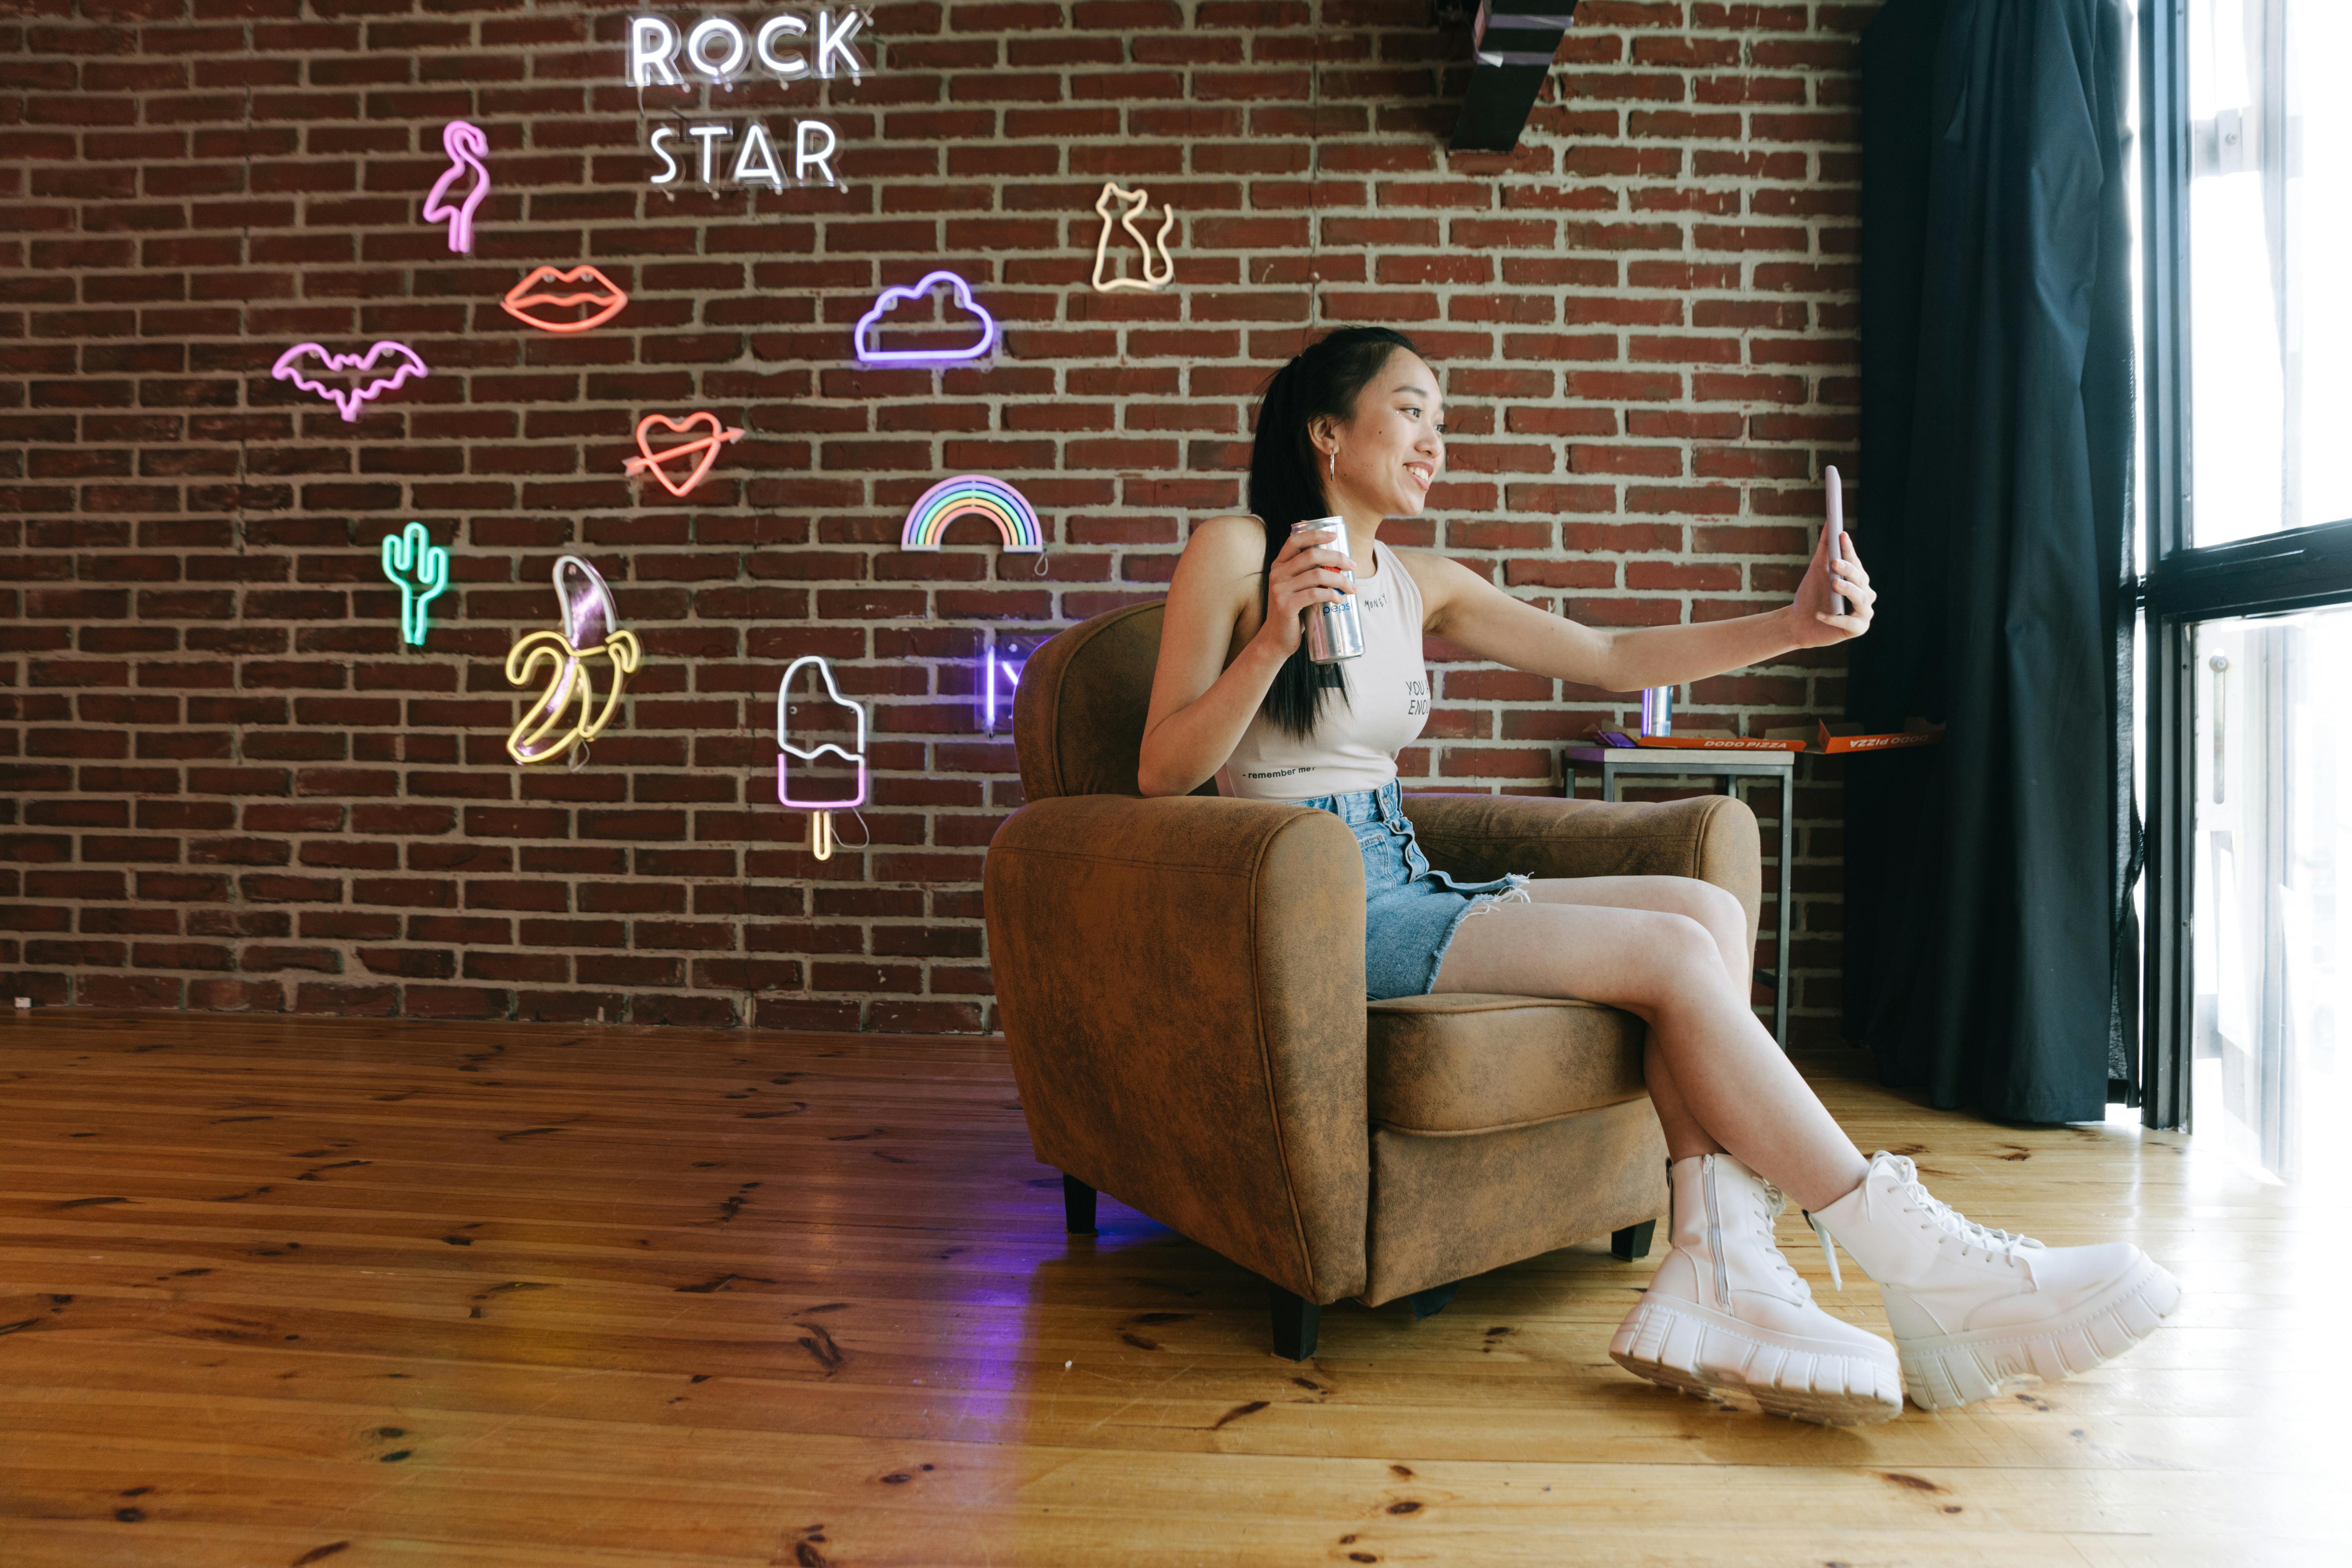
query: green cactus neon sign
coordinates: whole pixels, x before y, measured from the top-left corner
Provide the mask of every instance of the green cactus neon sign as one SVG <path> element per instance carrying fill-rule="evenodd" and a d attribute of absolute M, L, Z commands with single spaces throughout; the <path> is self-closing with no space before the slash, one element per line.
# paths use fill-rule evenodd
<path fill-rule="evenodd" d="M 424 524 L 412 521 L 402 532 L 386 535 L 382 542 L 382 561 L 383 574 L 402 590 L 401 630 L 404 642 L 421 647 L 427 632 L 427 605 L 447 588 L 449 578 L 449 551 L 432 544 Z"/>

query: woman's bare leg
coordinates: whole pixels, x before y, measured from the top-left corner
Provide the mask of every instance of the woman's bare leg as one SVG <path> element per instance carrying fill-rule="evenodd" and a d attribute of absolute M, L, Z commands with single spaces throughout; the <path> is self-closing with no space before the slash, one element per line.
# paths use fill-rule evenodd
<path fill-rule="evenodd" d="M 1532 882 L 1533 905 L 1498 904 L 1463 922 L 1437 977 L 1434 989 L 1573 997 L 1621 1007 L 1650 1025 L 1644 1071 L 1674 1158 L 1725 1149 L 1810 1208 L 1825 1206 L 1860 1184 L 1868 1165 L 1749 1009 L 1744 915 L 1730 894 L 1691 878 L 1611 878 Z"/>
<path fill-rule="evenodd" d="M 1665 876 L 1633 876 L 1532 879 L 1527 889 L 1537 903 L 1579 904 L 1683 914 L 1701 923 L 1714 938 L 1731 983 L 1744 994 L 1750 984 L 1751 961 L 1743 907 L 1729 892 L 1696 879 Z M 1659 1116 L 1672 1160 L 1720 1152 L 1723 1146 L 1708 1134 L 1685 1101 L 1654 1029 L 1645 1034 L 1644 1077 L 1655 1113 Z"/>

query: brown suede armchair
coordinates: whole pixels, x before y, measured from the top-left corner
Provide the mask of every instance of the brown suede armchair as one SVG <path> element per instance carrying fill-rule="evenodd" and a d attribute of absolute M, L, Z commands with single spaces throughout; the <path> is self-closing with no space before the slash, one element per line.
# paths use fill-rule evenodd
<path fill-rule="evenodd" d="M 999 827 L 986 861 L 985 908 L 997 997 L 1036 1155 L 1064 1173 L 1067 1229 L 1090 1234 L 1100 1190 L 1269 1280 L 1277 1353 L 1298 1360 L 1314 1353 L 1320 1306 L 1354 1296 L 1373 1306 L 1410 1297 L 1417 1317 L 1438 1310 L 1465 1278 L 1607 1232 L 1620 1258 L 1642 1257 L 1668 1200 L 1664 1139 L 1642 1083 L 1643 1024 L 1630 1015 L 1587 1002 L 1462 993 L 1366 1003 L 1362 864 L 1351 831 L 1334 816 L 1302 806 L 1204 796 L 1140 798 L 1136 770 L 1162 616 L 1159 604 L 1114 611 L 1062 632 L 1032 656 L 1019 683 L 1013 727 L 1027 803 Z M 1753 944 L 1760 889 L 1759 837 L 1748 808 L 1724 796 L 1642 805 L 1474 795 L 1415 795 L 1407 805 L 1432 863 L 1460 877 L 1672 874 L 1706 879 L 1742 900 Z"/>

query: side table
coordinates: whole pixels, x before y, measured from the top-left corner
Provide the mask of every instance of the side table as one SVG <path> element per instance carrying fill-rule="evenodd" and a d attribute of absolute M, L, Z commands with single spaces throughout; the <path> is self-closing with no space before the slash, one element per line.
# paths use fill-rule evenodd
<path fill-rule="evenodd" d="M 1649 749 L 1577 745 L 1563 749 L 1563 794 L 1575 799 L 1579 767 L 1598 766 L 1602 802 L 1619 799 L 1619 781 L 1627 776 L 1704 776 L 1717 779 L 1720 792 L 1737 797 L 1737 782 L 1741 776 L 1779 778 L 1780 793 L 1776 965 L 1772 972 L 1755 972 L 1754 980 L 1773 985 L 1775 1041 L 1787 1050 L 1793 845 L 1793 774 L 1797 752 L 1735 750 Z"/>

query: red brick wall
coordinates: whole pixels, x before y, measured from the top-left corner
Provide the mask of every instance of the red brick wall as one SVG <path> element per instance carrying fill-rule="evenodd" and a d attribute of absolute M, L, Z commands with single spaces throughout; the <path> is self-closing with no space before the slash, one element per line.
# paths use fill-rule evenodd
<path fill-rule="evenodd" d="M 1871 5 L 1587 2 L 1519 153 L 1451 159 L 1444 150 L 1468 43 L 1423 0 L 1103 0 L 876 6 L 866 80 L 709 93 L 715 117 L 782 120 L 828 95 L 850 188 L 778 195 L 650 191 L 636 93 L 622 83 L 623 5 L 413 0 L 6 0 L 0 20 L 0 989 L 45 1004 L 939 1030 L 991 1025 L 979 883 L 984 844 L 1020 795 L 1010 743 L 973 733 L 971 658 L 985 626 L 1045 630 L 1161 591 L 1191 521 L 1238 502 L 1255 390 L 1311 333 L 1344 322 L 1388 322 L 1415 333 L 1445 372 L 1455 444 L 1430 517 L 1391 536 L 1445 552 L 1549 607 L 1611 626 L 1738 615 L 1779 604 L 1800 573 L 1821 463 L 1852 454 L 1854 390 L 1854 37 Z M 502 751 L 518 703 L 499 664 L 519 632 L 552 623 L 549 564 L 566 549 L 599 563 L 648 654 L 623 718 L 581 771 L 515 769 Z M 784 659 L 826 653 L 876 714 L 874 847 L 817 865 L 773 796 L 772 691 Z M 1409 784 L 1556 790 L 1559 744 L 1623 704 L 1521 674 L 1444 661 L 1428 743 L 1402 759 Z M 874 374 L 848 362 L 849 328 L 877 289 L 958 263 L 1007 327 L 993 369 Z M 961 524 L 942 554 L 899 552 L 904 508 L 935 478 L 971 468 L 1012 479 L 1045 518 L 1047 576 Z M 1159 296 L 1088 292 L 1097 189 L 1114 175 L 1179 208 L 1178 286 Z M 1800 807 L 1801 1024 L 1826 1033 L 1836 984 L 1835 775 L 1810 769 Z M 354 349 L 383 335 L 414 343 L 434 369 L 350 425 L 268 374 L 291 342 Z M 708 407 L 751 431 L 686 503 L 620 472 L 639 415 Z M 1811 656 L 1699 684 L 1687 719 L 1752 728 L 1841 707 L 1840 659 Z M 495 303 L 530 266 L 594 261 L 634 295 L 625 316 L 578 339 L 531 332 Z M 471 258 L 416 216 L 452 116 L 486 129 L 495 184 Z M 455 555 L 426 647 L 404 650 L 377 542 L 415 518 Z"/>

